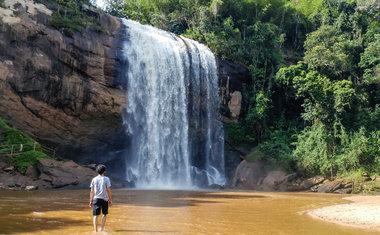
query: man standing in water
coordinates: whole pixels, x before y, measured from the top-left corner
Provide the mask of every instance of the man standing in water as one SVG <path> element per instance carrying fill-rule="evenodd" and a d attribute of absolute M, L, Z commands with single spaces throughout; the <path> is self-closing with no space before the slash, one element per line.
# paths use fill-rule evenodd
<path fill-rule="evenodd" d="M 104 175 L 106 168 L 105 166 L 100 164 L 96 169 L 99 175 L 93 178 L 90 187 L 91 188 L 90 195 L 90 201 L 89 206 L 93 208 L 93 219 L 94 229 L 97 233 L 98 216 L 100 215 L 100 211 L 102 211 L 102 220 L 101 231 L 104 231 L 106 220 L 106 216 L 108 213 L 108 206 L 112 206 L 112 198 L 110 189 L 111 185 L 109 178 Z"/>

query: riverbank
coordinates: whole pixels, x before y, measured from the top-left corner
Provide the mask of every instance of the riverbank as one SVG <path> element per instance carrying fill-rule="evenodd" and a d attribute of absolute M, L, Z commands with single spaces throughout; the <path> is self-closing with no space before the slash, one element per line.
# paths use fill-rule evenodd
<path fill-rule="evenodd" d="M 380 196 L 353 196 L 343 198 L 344 200 L 348 200 L 349 202 L 345 204 L 339 205 L 328 206 L 313 210 L 307 213 L 314 218 L 333 223 L 342 225 L 360 228 L 369 229 L 380 231 Z"/>

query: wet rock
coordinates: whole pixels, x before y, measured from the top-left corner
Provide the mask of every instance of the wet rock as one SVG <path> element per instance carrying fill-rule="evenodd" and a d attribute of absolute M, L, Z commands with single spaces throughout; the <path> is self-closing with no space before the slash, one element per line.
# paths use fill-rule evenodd
<path fill-rule="evenodd" d="M 342 184 L 343 180 L 334 180 L 336 181 L 324 183 L 322 186 L 318 187 L 318 192 L 321 193 L 331 193 L 338 189 Z"/>
<path fill-rule="evenodd" d="M 224 190 L 225 189 L 224 186 L 216 184 L 213 184 L 209 186 L 207 187 L 214 190 Z"/>
<path fill-rule="evenodd" d="M 39 179 L 43 180 L 51 183 L 52 188 L 59 188 L 71 185 L 77 185 L 78 188 L 88 188 L 90 184 L 92 178 L 97 175 L 95 171 L 90 169 L 86 167 L 81 166 L 72 161 L 62 162 L 57 161 L 50 159 L 43 159 L 38 161 L 37 165 L 38 169 L 41 173 Z"/>

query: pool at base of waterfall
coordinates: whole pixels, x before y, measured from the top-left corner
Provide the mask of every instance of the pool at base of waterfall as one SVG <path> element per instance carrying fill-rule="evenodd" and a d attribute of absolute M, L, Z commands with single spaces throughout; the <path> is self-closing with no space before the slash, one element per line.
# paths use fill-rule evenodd
<path fill-rule="evenodd" d="M 318 235 L 343 234 L 349 235 L 372 234 L 379 234 L 378 231 L 346 227 L 314 219 L 307 215 L 306 211 L 330 205 L 349 203 L 342 199 L 343 195 L 300 193 L 270 193 L 245 191 L 237 192 L 191 191 L 163 190 L 159 191 L 151 190 L 113 190 L 113 204 L 107 217 L 106 231 L 113 234 L 235 234 L 286 234 L 297 235 L 314 234 Z M 92 217 L 92 210 L 88 206 L 89 190 L 68 191 L 64 190 L 57 191 L 38 191 L 26 192 L 0 191 L 0 234 L 93 234 Z"/>

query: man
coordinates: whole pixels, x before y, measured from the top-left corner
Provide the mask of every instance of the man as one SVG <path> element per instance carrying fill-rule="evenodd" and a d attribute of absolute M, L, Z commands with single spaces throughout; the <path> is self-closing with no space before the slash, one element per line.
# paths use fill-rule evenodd
<path fill-rule="evenodd" d="M 97 233 L 98 216 L 100 215 L 100 211 L 102 211 L 102 220 L 101 231 L 105 231 L 104 230 L 106 220 L 106 216 L 108 213 L 108 206 L 112 206 L 112 198 L 110 189 L 111 185 L 110 181 L 108 177 L 104 176 L 106 170 L 106 166 L 99 164 L 96 169 L 99 175 L 93 178 L 90 187 L 91 188 L 90 195 L 90 201 L 89 206 L 93 208 L 93 219 L 94 229 Z"/>

